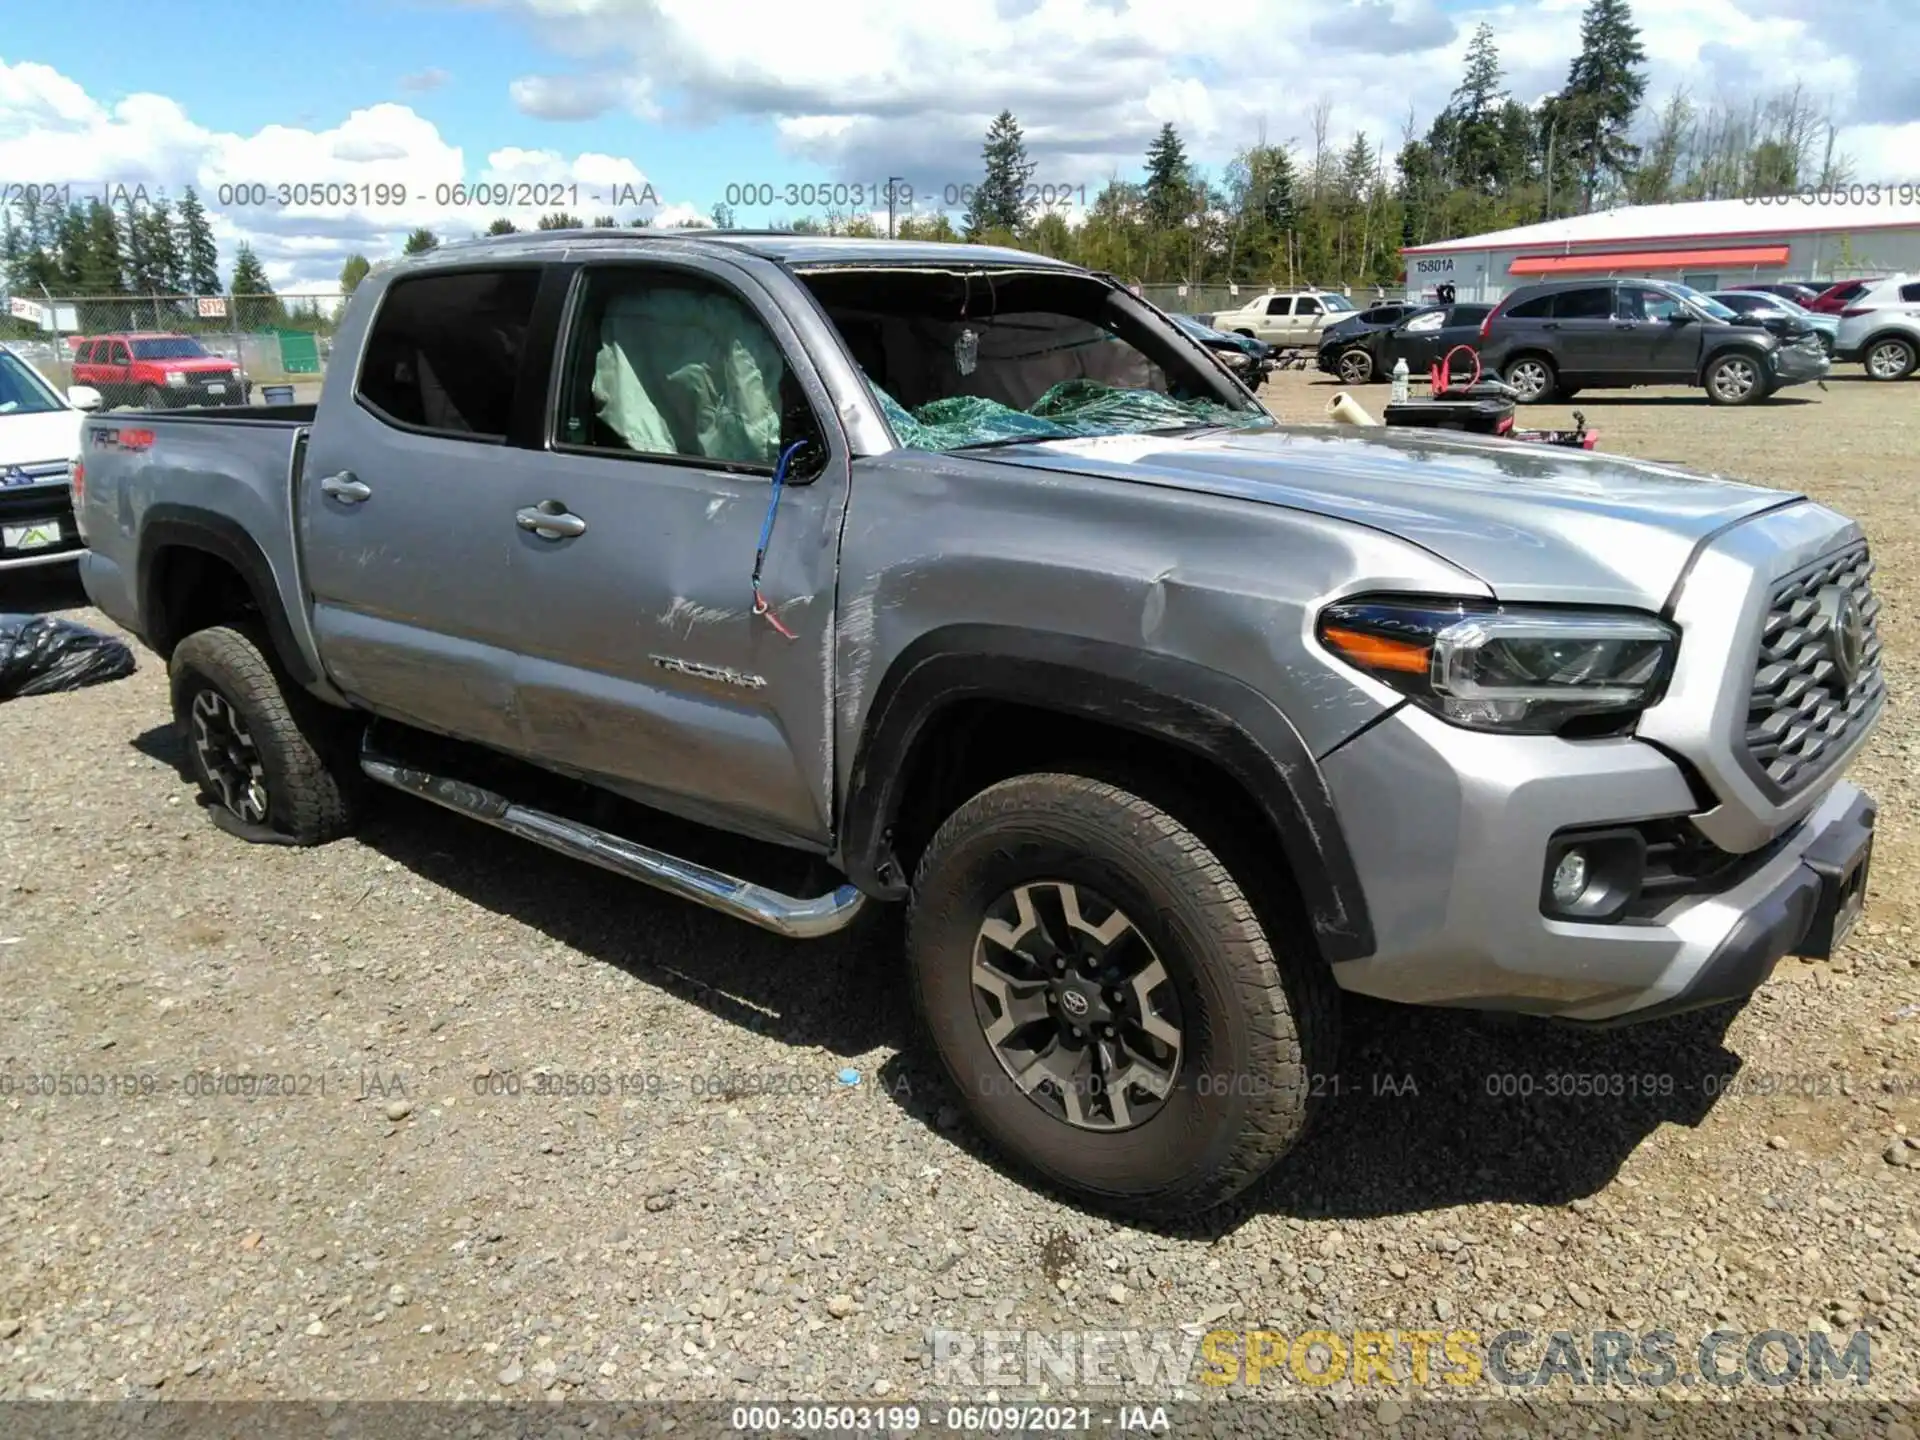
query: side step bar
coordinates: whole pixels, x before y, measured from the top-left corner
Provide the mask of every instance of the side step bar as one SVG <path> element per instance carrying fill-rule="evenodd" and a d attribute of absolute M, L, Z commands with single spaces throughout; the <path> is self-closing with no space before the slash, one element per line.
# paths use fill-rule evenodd
<path fill-rule="evenodd" d="M 851 923 L 864 907 L 866 898 L 853 884 L 843 885 L 829 894 L 809 899 L 792 897 L 679 858 L 598 829 L 513 802 L 490 790 L 414 768 L 376 752 L 362 743 L 360 767 L 371 780 L 427 800 L 533 842 L 789 938 L 817 938 L 836 933 Z"/>

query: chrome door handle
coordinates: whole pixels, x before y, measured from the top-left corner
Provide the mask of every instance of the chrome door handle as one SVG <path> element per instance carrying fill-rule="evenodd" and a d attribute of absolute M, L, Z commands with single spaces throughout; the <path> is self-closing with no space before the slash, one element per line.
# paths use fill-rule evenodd
<path fill-rule="evenodd" d="M 533 532 L 547 539 L 569 538 L 583 534 L 587 527 L 584 519 L 567 511 L 561 501 L 550 500 L 533 507 L 522 508 L 516 512 L 516 521 L 520 528 Z"/>
<path fill-rule="evenodd" d="M 369 486 L 359 480 L 349 471 L 342 472 L 322 478 L 319 483 L 322 492 L 345 503 L 356 504 L 369 498 L 372 492 Z"/>

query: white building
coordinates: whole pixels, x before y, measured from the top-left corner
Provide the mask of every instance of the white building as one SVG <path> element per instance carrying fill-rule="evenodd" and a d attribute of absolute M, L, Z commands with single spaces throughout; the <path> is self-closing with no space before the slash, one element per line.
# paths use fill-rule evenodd
<path fill-rule="evenodd" d="M 1809 192 L 1756 200 L 1723 200 L 1622 208 L 1404 249 L 1408 295 L 1430 299 L 1437 285 L 1451 282 L 1460 301 L 1497 299 L 1516 286 L 1544 279 L 1639 275 L 1672 279 L 1705 290 L 1759 281 L 1798 280 L 1828 284 L 1843 278 L 1920 271 L 1920 181 L 1893 185 L 1836 187 L 1831 195 Z"/>

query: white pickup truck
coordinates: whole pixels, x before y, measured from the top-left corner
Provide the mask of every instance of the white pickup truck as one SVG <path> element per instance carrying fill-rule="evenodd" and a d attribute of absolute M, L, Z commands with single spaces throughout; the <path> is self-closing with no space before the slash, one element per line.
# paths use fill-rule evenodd
<path fill-rule="evenodd" d="M 1237 309 L 1216 313 L 1211 320 L 1213 328 L 1232 334 L 1250 336 L 1278 347 L 1317 346 L 1320 331 L 1327 325 L 1357 311 L 1352 301 L 1339 293 L 1315 290 L 1265 292 Z"/>

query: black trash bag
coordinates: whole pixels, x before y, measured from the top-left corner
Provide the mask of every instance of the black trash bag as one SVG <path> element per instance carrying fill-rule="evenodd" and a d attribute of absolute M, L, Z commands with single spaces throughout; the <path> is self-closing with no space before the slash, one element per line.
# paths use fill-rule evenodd
<path fill-rule="evenodd" d="M 70 621 L 40 615 L 0 614 L 0 702 L 23 696 L 61 693 L 123 678 L 134 673 L 135 661 L 131 648 L 118 638 Z"/>

